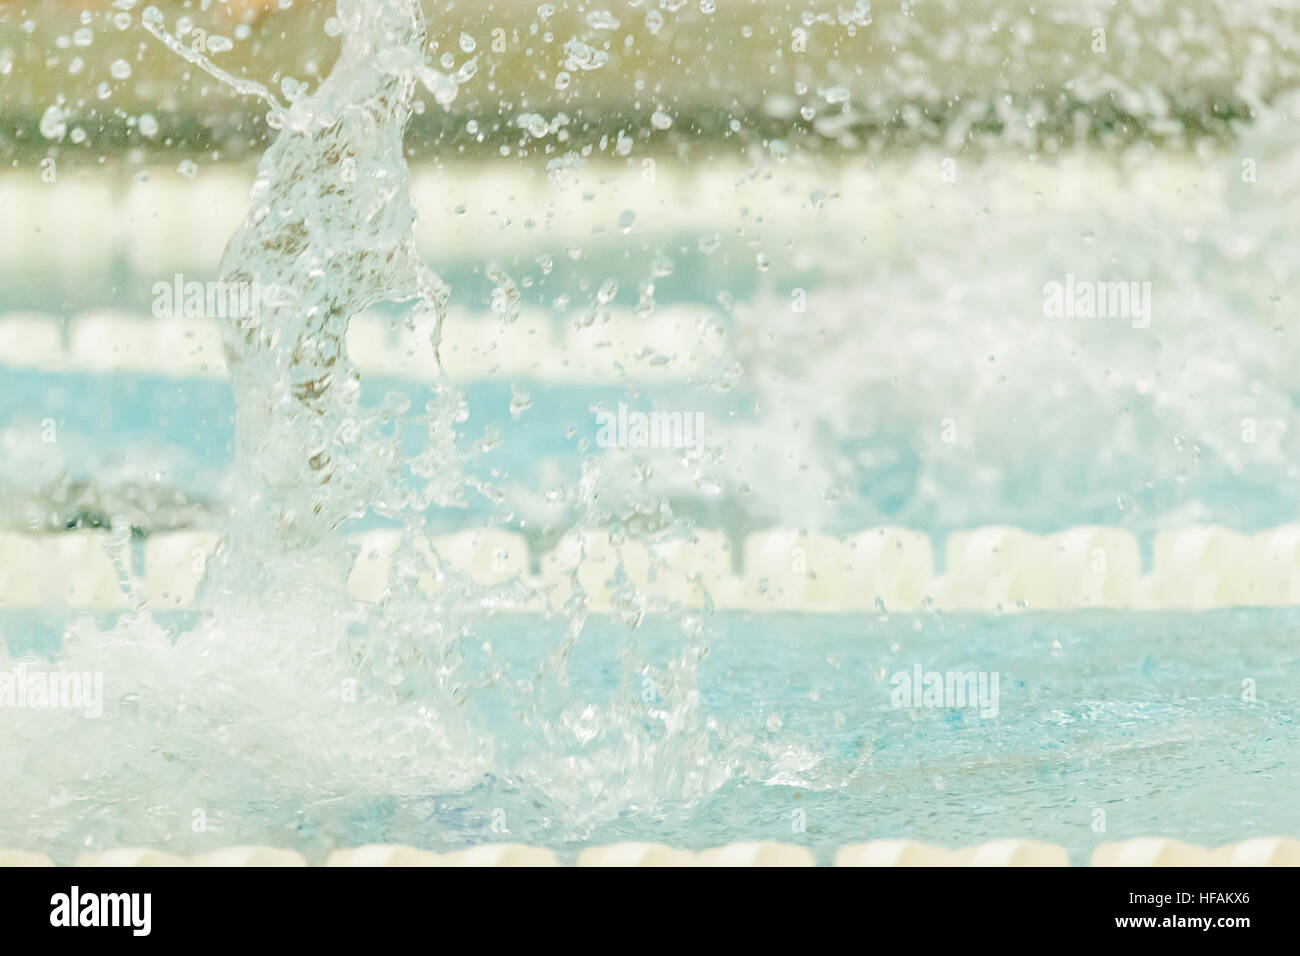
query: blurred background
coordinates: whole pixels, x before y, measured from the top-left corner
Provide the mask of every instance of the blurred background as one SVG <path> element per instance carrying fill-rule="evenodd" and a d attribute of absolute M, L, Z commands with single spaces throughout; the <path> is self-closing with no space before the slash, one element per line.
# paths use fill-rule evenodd
<path fill-rule="evenodd" d="M 426 3 L 430 63 L 460 80 L 460 94 L 445 108 L 424 97 L 407 136 L 421 251 L 452 288 L 447 370 L 470 394 L 467 437 L 505 437 L 476 467 L 492 493 L 470 494 L 457 514 L 430 513 L 433 525 L 492 522 L 524 529 L 544 546 L 578 519 L 573 491 L 597 430 L 592 405 L 622 402 L 705 413 L 713 427 L 705 452 L 621 455 L 602 472 L 604 523 L 643 526 L 683 519 L 736 536 L 774 524 L 842 533 L 877 524 L 909 525 L 936 537 L 977 524 L 1006 523 L 1044 532 L 1087 522 L 1127 527 L 1148 543 L 1158 529 L 1215 521 L 1247 532 L 1295 520 L 1298 498 L 1294 99 L 1300 19 L 1295 3 L 876 2 L 661 0 L 459 3 Z M 233 413 L 214 349 L 207 360 L 127 356 L 125 342 L 149 316 L 155 282 L 214 278 L 223 246 L 243 216 L 256 161 L 272 137 L 261 102 L 236 96 L 144 31 L 141 2 L 4 2 L 0 3 L 0 357 L 0 523 L 17 531 L 87 526 L 126 514 L 137 529 L 200 526 L 221 508 Z M 168 29 L 228 71 L 262 82 L 285 100 L 320 83 L 338 50 L 332 2 L 159 2 Z M 1044 316 L 1045 287 L 1070 275 L 1089 282 L 1151 283 L 1152 323 Z M 396 386 L 418 398 L 433 375 L 387 330 L 354 348 L 375 400 Z M 41 441 L 45 421 L 57 422 L 59 442 Z"/>

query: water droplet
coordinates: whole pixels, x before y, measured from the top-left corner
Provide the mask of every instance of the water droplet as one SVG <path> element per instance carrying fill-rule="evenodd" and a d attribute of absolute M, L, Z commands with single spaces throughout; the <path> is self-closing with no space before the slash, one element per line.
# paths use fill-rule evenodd
<path fill-rule="evenodd" d="M 44 113 L 39 125 L 40 133 L 47 139 L 57 141 L 62 140 L 66 134 L 68 111 L 59 105 L 51 105 Z"/>
<path fill-rule="evenodd" d="M 633 210 L 627 209 L 620 213 L 618 219 L 618 226 L 624 233 L 629 232 L 636 219 L 636 215 Z"/>
<path fill-rule="evenodd" d="M 604 66 L 608 61 L 608 54 L 589 45 L 575 37 L 571 39 L 564 44 L 565 59 L 564 64 L 565 68 L 570 71 L 582 70 L 587 71 L 598 69 Z"/>
<path fill-rule="evenodd" d="M 511 383 L 511 392 L 510 413 L 513 419 L 518 420 L 522 414 L 533 406 L 533 401 L 529 393 L 517 389 L 514 383 Z"/>
<path fill-rule="evenodd" d="M 609 10 L 594 10 L 587 13 L 587 25 L 593 29 L 613 30 L 620 26 L 620 22 Z"/>

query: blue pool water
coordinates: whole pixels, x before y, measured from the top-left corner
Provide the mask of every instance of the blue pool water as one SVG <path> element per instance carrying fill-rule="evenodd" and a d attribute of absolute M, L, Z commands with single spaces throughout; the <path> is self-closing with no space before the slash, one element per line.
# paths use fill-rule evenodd
<path fill-rule="evenodd" d="M 591 844 L 645 839 L 698 849 L 734 840 L 781 840 L 807 846 L 825 863 L 839 846 L 871 839 L 905 837 L 957 847 L 1003 836 L 1059 842 L 1081 864 L 1099 843 L 1141 835 L 1166 835 L 1207 845 L 1300 829 L 1300 803 L 1279 797 L 1300 787 L 1294 756 L 1300 746 L 1297 629 L 1300 611 L 1136 614 L 1098 612 L 1009 616 L 717 615 L 699 673 L 700 725 L 710 729 L 699 756 L 725 775 L 699 794 L 687 782 L 693 761 L 646 745 L 667 737 L 654 688 L 680 650 L 680 633 L 653 623 L 633 631 L 604 618 L 590 621 L 571 656 L 572 702 L 641 715 L 642 748 L 602 734 L 560 748 L 534 724 L 529 701 L 516 687 L 535 680 L 563 639 L 564 623 L 519 615 L 484 619 L 466 648 L 466 674 L 492 675 L 467 696 L 466 715 L 503 766 L 526 768 L 540 753 L 556 765 L 606 754 L 613 762 L 582 791 L 545 792 L 518 779 L 487 773 L 450 792 L 432 789 L 381 796 L 361 788 L 312 800 L 309 780 L 288 781 L 253 752 L 224 752 L 219 765 L 194 766 L 193 798 L 208 808 L 214 832 L 195 834 L 177 808 L 155 807 L 146 822 L 123 817 L 66 823 L 53 850 L 68 858 L 82 845 L 140 842 L 194 852 L 212 845 L 268 842 L 299 847 L 313 860 L 340 846 L 392 841 L 447 850 L 505 839 L 556 848 L 564 858 Z M 926 670 L 998 673 L 997 716 L 982 716 L 972 707 L 893 707 L 891 677 L 920 665 Z M 9 614 L 0 619 L 12 649 L 48 653 L 58 644 L 58 620 Z M 108 696 L 104 732 L 131 721 L 132 701 Z M 203 797 L 232 788 L 248 802 L 242 810 Z M 626 806 L 622 790 L 647 774 L 655 784 Z M 65 784 L 67 794 L 95 785 L 94 777 Z M 640 662 L 631 683 L 622 664 L 631 654 Z M 19 840 L 22 822 L 11 820 L 2 836 Z M 575 817 L 573 801 L 582 799 L 590 812 Z"/>

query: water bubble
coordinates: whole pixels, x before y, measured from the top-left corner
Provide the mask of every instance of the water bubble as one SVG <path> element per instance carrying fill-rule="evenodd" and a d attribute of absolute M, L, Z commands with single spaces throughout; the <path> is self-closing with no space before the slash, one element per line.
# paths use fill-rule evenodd
<path fill-rule="evenodd" d="M 618 221 L 618 225 L 621 231 L 625 233 L 629 232 L 636 220 L 636 215 L 633 210 L 627 209 L 619 213 Z"/>
<path fill-rule="evenodd" d="M 551 129 L 545 117 L 539 114 L 531 113 L 526 113 L 516 117 L 516 125 L 524 129 L 535 138 L 539 139 L 545 137 Z"/>
<path fill-rule="evenodd" d="M 715 0 L 699 0 L 699 8 L 701 12 L 706 15 L 710 15 L 717 11 Z"/>
<path fill-rule="evenodd" d="M 198 170 L 197 166 L 191 159 L 185 159 L 180 162 L 176 170 L 185 178 L 191 180 L 195 180 Z"/>
<path fill-rule="evenodd" d="M 556 76 L 554 82 L 555 89 L 560 90 L 566 89 L 570 86 L 571 80 L 571 74 L 566 71 L 560 71 Z"/>
<path fill-rule="evenodd" d="M 564 43 L 565 60 L 564 64 L 566 69 L 570 71 L 582 70 L 587 71 L 598 69 L 604 66 L 608 61 L 608 54 L 591 46 L 575 37 Z"/>
<path fill-rule="evenodd" d="M 140 133 L 147 138 L 152 138 L 158 135 L 159 129 L 159 124 L 155 117 L 149 113 L 144 113 L 139 117 L 138 126 Z"/>
<path fill-rule="evenodd" d="M 511 400 L 509 408 L 512 418 L 518 421 L 522 414 L 533 406 L 533 401 L 530 394 L 524 391 L 518 389 L 516 385 L 512 382 L 510 387 L 511 389 Z"/>
<path fill-rule="evenodd" d="M 73 35 L 73 42 L 80 47 L 88 47 L 93 43 L 94 37 L 93 31 L 87 27 L 81 27 Z"/>
<path fill-rule="evenodd" d="M 233 48 L 233 42 L 228 38 L 224 36 L 215 34 L 209 36 L 206 41 L 208 50 L 213 53 L 227 52 Z"/>
<path fill-rule="evenodd" d="M 620 22 L 609 10 L 594 10 L 587 13 L 586 20 L 589 27 L 593 29 L 604 30 L 612 30 L 616 29 L 620 26 Z"/>
<path fill-rule="evenodd" d="M 123 59 L 115 59 L 110 66 L 110 74 L 114 79 L 121 80 L 128 79 L 132 74 L 132 69 L 129 63 Z"/>
<path fill-rule="evenodd" d="M 661 110 L 656 110 L 651 117 L 651 123 L 657 130 L 668 130 L 672 125 L 672 118 L 666 113 Z"/>
<path fill-rule="evenodd" d="M 467 54 L 473 53 L 476 48 L 476 42 L 473 37 L 463 32 L 459 36 L 458 43 L 460 50 Z"/>
<path fill-rule="evenodd" d="M 47 108 L 42 117 L 39 126 L 42 136 L 50 140 L 59 141 L 63 139 L 66 134 L 68 113 L 66 109 L 60 105 L 52 105 Z"/>

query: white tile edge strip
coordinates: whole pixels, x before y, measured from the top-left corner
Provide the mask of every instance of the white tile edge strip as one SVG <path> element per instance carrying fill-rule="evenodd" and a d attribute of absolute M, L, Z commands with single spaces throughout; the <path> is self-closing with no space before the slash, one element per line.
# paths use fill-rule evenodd
<path fill-rule="evenodd" d="M 1161 533 L 1154 538 L 1153 567 L 1144 573 L 1135 535 L 1115 528 L 1079 527 L 1043 536 L 1002 526 L 952 533 L 946 542 L 947 572 L 935 575 L 933 548 L 927 535 L 904 528 L 882 527 L 838 537 L 789 529 L 758 531 L 745 538 L 740 562 L 724 532 L 698 529 L 687 537 L 661 541 L 615 540 L 605 531 L 568 534 L 534 565 L 526 538 L 515 532 L 489 528 L 467 530 L 406 543 L 403 567 L 428 594 L 461 585 L 499 610 L 532 613 L 557 610 L 581 588 L 593 613 L 608 613 L 635 603 L 767 612 L 1019 611 L 1088 609 L 1165 610 L 1300 606 L 1300 525 L 1287 525 L 1248 535 L 1210 525 Z M 143 571 L 130 554 L 115 562 L 108 531 L 93 530 L 44 535 L 0 532 L 0 609 L 62 607 L 112 611 L 143 600 L 160 610 L 187 609 L 221 538 L 216 532 L 172 532 L 150 535 L 143 543 Z M 398 531 L 380 529 L 348 538 L 356 557 L 348 587 L 359 600 L 380 602 L 389 586 L 402 536 Z"/>
<path fill-rule="evenodd" d="M 936 866 L 1057 867 L 1070 865 L 1069 853 L 1059 845 L 1024 839 L 995 839 L 976 846 L 953 849 L 911 840 L 887 839 L 844 846 L 832 858 L 836 867 L 885 866 Z M 1103 844 L 1092 852 L 1089 863 L 1095 867 L 1126 866 L 1193 866 L 1197 867 L 1300 866 L 1300 840 L 1276 836 L 1251 838 L 1212 849 L 1164 837 L 1143 837 Z M 738 842 L 697 852 L 654 843 L 629 843 L 582 848 L 575 864 L 581 867 L 628 866 L 812 866 L 817 862 L 807 847 L 779 842 Z M 443 854 L 402 845 L 370 845 L 332 851 L 324 865 L 331 867 L 504 866 L 558 866 L 558 858 L 551 849 L 517 844 L 485 844 Z M 146 848 L 120 848 L 82 855 L 74 864 L 79 867 L 241 866 L 306 867 L 306 858 L 294 851 L 269 847 L 239 846 L 222 848 L 187 858 L 173 853 Z M 48 855 L 0 848 L 0 867 L 53 867 Z"/>
<path fill-rule="evenodd" d="M 441 347 L 442 371 L 454 382 L 526 379 L 582 384 L 629 382 L 679 382 L 717 374 L 727 360 L 720 335 L 703 333 L 718 326 L 719 316 L 706 306 L 676 304 L 663 306 L 646 318 L 621 309 L 611 309 L 609 321 L 579 327 L 569 318 L 527 308 L 509 323 L 499 315 L 452 312 L 444 323 Z M 7 313 L 0 316 L 0 366 L 59 374 L 139 374 L 165 378 L 226 381 L 227 371 L 220 319 L 142 315 L 106 310 L 81 314 L 65 322 L 44 313 Z M 363 375 L 426 382 L 438 377 L 439 366 L 430 343 L 431 321 L 418 319 L 410 330 L 401 323 L 373 312 L 354 317 L 348 331 L 348 354 Z"/>

